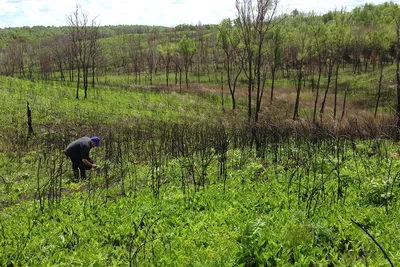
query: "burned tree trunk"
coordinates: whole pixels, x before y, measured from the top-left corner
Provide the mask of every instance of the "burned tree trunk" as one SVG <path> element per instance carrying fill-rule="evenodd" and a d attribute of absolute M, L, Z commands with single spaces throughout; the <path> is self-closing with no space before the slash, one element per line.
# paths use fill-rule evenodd
<path fill-rule="evenodd" d="M 340 64 L 340 61 L 338 61 L 336 67 L 335 76 L 335 80 L 334 97 L 334 115 L 333 113 L 334 120 L 336 120 L 337 108 L 337 102 L 338 86 L 338 76 Z"/>
<path fill-rule="evenodd" d="M 297 82 L 295 107 L 294 109 L 293 120 L 296 120 L 299 116 L 298 111 L 299 107 L 300 95 L 302 86 L 303 72 L 302 67 L 303 69 L 303 63 L 304 62 L 300 61 L 296 63 L 297 67 Z"/>
<path fill-rule="evenodd" d="M 34 132 L 32 125 L 32 115 L 31 110 L 29 104 L 29 102 L 27 102 L 27 110 L 28 126 L 28 136 L 30 136 L 35 133 Z"/>
<path fill-rule="evenodd" d="M 342 121 L 345 115 L 346 101 L 347 97 L 347 93 L 350 87 L 350 84 L 347 84 L 344 95 L 343 105 L 342 108 L 342 112 L 341 116 L 340 121 Z"/>
<path fill-rule="evenodd" d="M 382 84 L 383 74 L 384 66 L 382 62 L 382 64 L 380 74 L 380 76 L 378 86 L 378 90 L 376 103 L 375 107 L 374 116 L 375 117 L 377 116 L 377 112 L 379 104 L 379 103 L 381 96 L 381 92 Z"/>
<path fill-rule="evenodd" d="M 314 103 L 313 121 L 314 122 L 316 122 L 316 118 L 317 106 L 319 97 L 320 83 L 322 72 L 322 64 L 323 64 L 321 60 L 319 62 L 319 70 L 317 83 L 316 88 L 316 95 Z"/>
<path fill-rule="evenodd" d="M 327 83 L 325 92 L 323 100 L 321 106 L 320 113 L 321 121 L 322 119 L 322 114 L 324 113 L 325 105 L 329 89 L 332 75 L 333 63 L 333 62 L 331 59 L 328 64 L 328 72 Z"/>

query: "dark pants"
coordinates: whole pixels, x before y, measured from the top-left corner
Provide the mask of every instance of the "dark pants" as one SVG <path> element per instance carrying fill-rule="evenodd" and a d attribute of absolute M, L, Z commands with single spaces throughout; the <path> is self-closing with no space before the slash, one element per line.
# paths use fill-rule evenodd
<path fill-rule="evenodd" d="M 90 170 L 91 168 L 92 167 L 88 166 L 82 162 L 82 158 L 70 158 L 72 163 L 72 168 L 74 173 L 74 177 L 75 179 L 79 179 L 79 171 L 81 179 L 86 179 L 86 170 Z M 89 162 L 93 163 L 91 159 L 88 159 Z"/>

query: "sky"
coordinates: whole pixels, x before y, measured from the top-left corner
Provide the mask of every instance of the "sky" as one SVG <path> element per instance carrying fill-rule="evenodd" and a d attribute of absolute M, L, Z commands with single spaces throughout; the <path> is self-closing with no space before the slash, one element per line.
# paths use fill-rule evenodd
<path fill-rule="evenodd" d="M 68 25 L 67 18 L 75 9 L 76 5 L 80 5 L 81 9 L 87 14 L 90 20 L 95 19 L 101 26 L 112 25 L 156 25 L 173 27 L 180 24 L 190 24 L 195 25 L 201 22 L 203 24 L 217 24 L 226 18 L 236 18 L 235 0 L 0 0 L 0 28 L 12 27 L 35 26 L 64 26 Z M 295 9 L 304 12 L 314 11 L 318 14 L 323 14 L 335 9 L 340 9 L 344 8 L 350 12 L 354 7 L 363 5 L 367 3 L 379 4 L 385 2 L 384 0 L 375 0 L 371 1 L 359 0 L 280 0 L 278 7 L 278 14 L 289 13 Z M 393 0 L 391 1 L 399 4 L 400 0 Z"/>

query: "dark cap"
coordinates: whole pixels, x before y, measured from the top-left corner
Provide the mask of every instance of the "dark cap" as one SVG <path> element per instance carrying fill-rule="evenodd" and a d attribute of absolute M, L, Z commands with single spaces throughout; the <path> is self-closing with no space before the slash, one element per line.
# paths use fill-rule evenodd
<path fill-rule="evenodd" d="M 99 137 L 95 136 L 91 138 L 91 142 L 92 140 L 96 145 L 98 148 L 100 145 L 100 141 Z"/>

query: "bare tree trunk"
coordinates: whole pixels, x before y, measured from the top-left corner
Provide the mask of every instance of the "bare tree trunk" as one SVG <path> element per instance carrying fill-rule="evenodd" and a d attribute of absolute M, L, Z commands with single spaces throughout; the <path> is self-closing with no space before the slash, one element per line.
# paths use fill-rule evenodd
<path fill-rule="evenodd" d="M 189 70 L 188 67 L 185 67 L 185 80 L 187 90 L 189 87 L 188 74 Z"/>
<path fill-rule="evenodd" d="M 381 95 L 382 82 L 383 76 L 384 65 L 383 62 L 382 62 L 379 80 L 378 86 L 378 90 L 376 103 L 375 107 L 374 116 L 376 119 L 377 113 L 378 108 Z"/>
<path fill-rule="evenodd" d="M 349 89 L 350 86 L 349 83 L 346 87 L 344 97 L 342 109 L 342 112 L 340 120 L 341 122 L 343 119 L 345 114 L 346 102 L 348 89 Z"/>
<path fill-rule="evenodd" d="M 166 69 L 166 77 L 165 75 L 166 81 L 166 85 L 168 88 L 169 84 L 169 80 L 170 64 L 170 59 L 167 59 L 166 66 L 165 65 Z"/>
<path fill-rule="evenodd" d="M 319 65 L 319 70 L 317 83 L 316 88 L 316 95 L 314 104 L 313 121 L 314 123 L 316 120 L 317 105 L 318 103 L 319 97 L 320 81 L 322 73 L 322 62 L 320 62 Z"/>
<path fill-rule="evenodd" d="M 79 97 L 79 93 L 80 81 L 80 68 L 78 63 L 78 72 L 77 77 L 78 75 L 77 80 L 76 95 L 76 99 L 80 98 Z"/>
<path fill-rule="evenodd" d="M 223 70 L 221 73 L 221 94 L 222 106 L 222 110 L 224 110 L 224 88 L 223 83 L 224 85 L 223 74 Z"/>
<path fill-rule="evenodd" d="M 175 85 L 178 84 L 178 67 L 175 67 Z"/>
<path fill-rule="evenodd" d="M 298 112 L 299 107 L 300 95 L 301 91 L 303 74 L 302 70 L 302 66 L 303 66 L 302 62 L 298 62 L 297 65 L 298 65 L 297 82 L 297 88 L 295 105 L 293 117 L 293 120 L 295 120 L 299 117 Z"/>
<path fill-rule="evenodd" d="M 179 69 L 179 82 L 180 94 L 182 91 L 182 69 Z"/>
<path fill-rule="evenodd" d="M 339 70 L 340 62 L 337 62 L 337 64 L 335 74 L 335 82 L 334 99 L 334 120 L 336 120 L 337 106 L 337 101 L 338 85 L 338 74 Z"/>
<path fill-rule="evenodd" d="M 74 64 L 73 59 L 70 59 L 69 68 L 69 72 L 70 82 L 74 82 Z"/>
<path fill-rule="evenodd" d="M 325 104 L 326 103 L 327 95 L 329 90 L 331 79 L 333 67 L 333 63 L 332 61 L 329 63 L 327 77 L 328 79 L 326 88 L 323 101 L 321 107 L 320 111 L 320 115 L 321 117 L 324 112 Z"/>
<path fill-rule="evenodd" d="M 310 67 L 311 69 L 311 85 L 312 93 L 314 93 L 315 89 L 315 66 L 312 62 Z"/>
<path fill-rule="evenodd" d="M 33 133 L 34 135 L 34 131 L 32 125 L 32 116 L 31 111 L 28 100 L 27 103 L 27 110 L 28 126 L 28 136 L 32 135 Z"/>
<path fill-rule="evenodd" d="M 256 70 L 257 76 L 257 87 L 256 100 L 255 119 L 256 123 L 258 121 L 259 111 L 260 111 L 262 98 L 264 87 L 265 86 L 261 85 L 261 74 L 262 76 L 261 69 L 261 56 L 262 44 L 264 37 L 261 33 L 260 40 L 258 45 L 258 49 Z M 261 31 L 263 31 L 262 28 Z"/>
<path fill-rule="evenodd" d="M 200 64 L 201 63 L 197 62 L 197 73 L 198 83 L 200 83 Z"/>
<path fill-rule="evenodd" d="M 275 79 L 276 69 L 276 65 L 274 64 L 271 69 L 271 80 L 272 78 L 271 87 L 270 102 L 272 105 L 274 93 Z"/>
<path fill-rule="evenodd" d="M 252 59 L 250 55 L 248 58 L 249 69 L 248 86 L 248 119 L 249 123 L 251 121 L 252 111 L 252 79 L 253 81 L 252 72 L 252 63 L 251 65 Z"/>
<path fill-rule="evenodd" d="M 61 81 L 65 81 L 65 78 L 63 70 L 62 63 L 60 63 L 60 77 Z"/>
<path fill-rule="evenodd" d="M 96 87 L 95 86 L 95 61 L 93 58 L 92 63 L 91 69 L 92 71 L 92 88 Z"/>
<path fill-rule="evenodd" d="M 84 98 L 87 98 L 88 82 L 88 67 L 86 66 L 85 65 L 83 74 L 84 76 Z"/>

